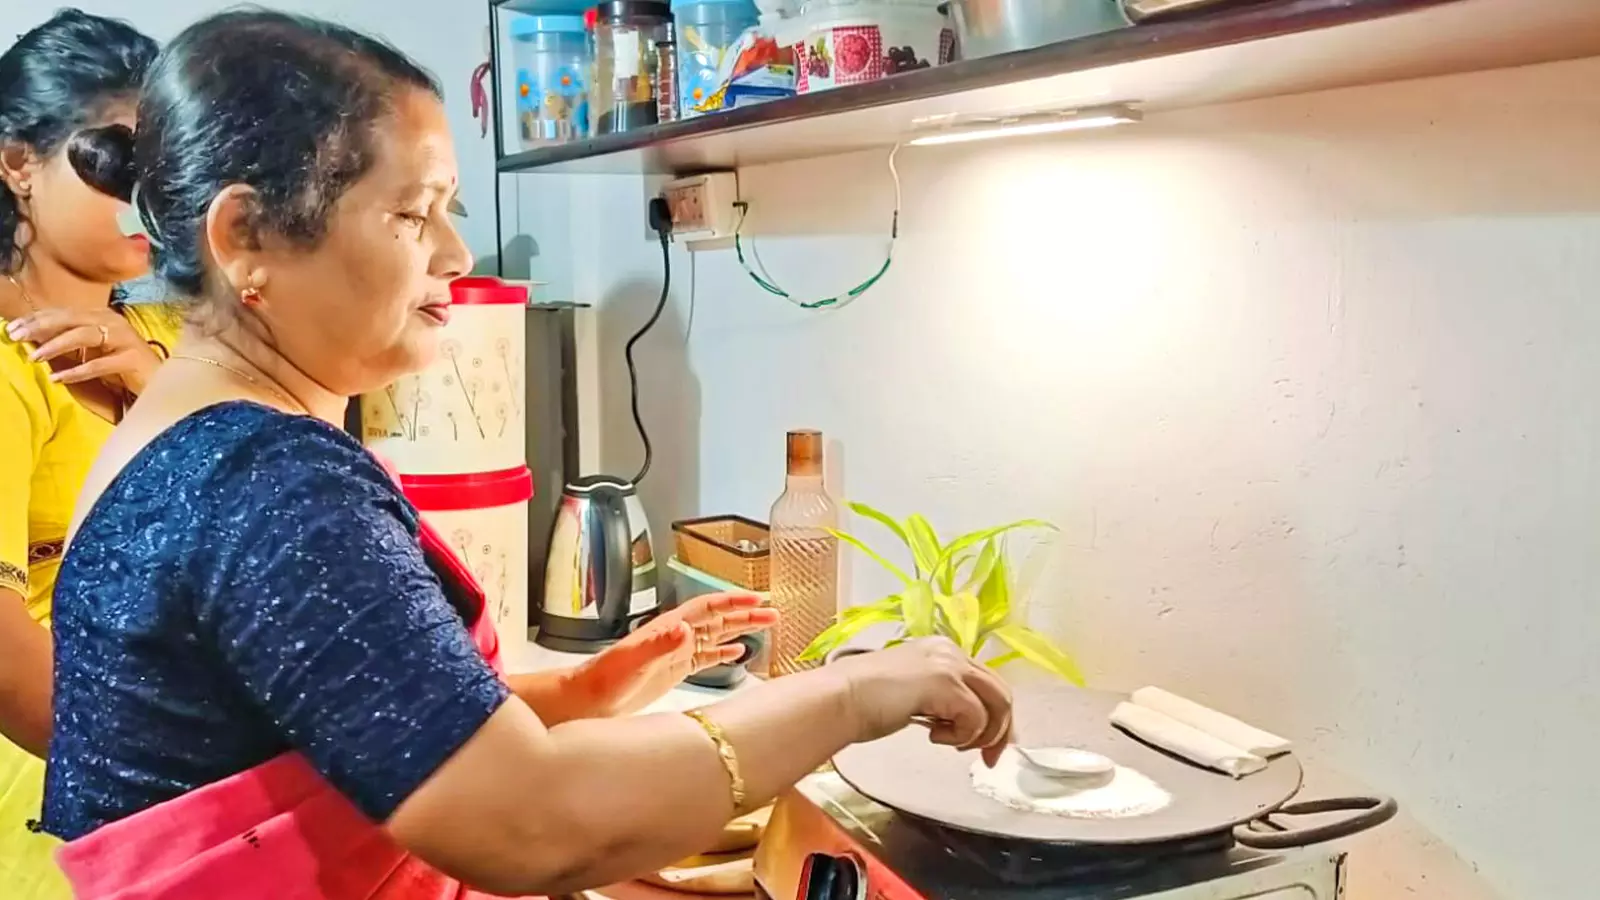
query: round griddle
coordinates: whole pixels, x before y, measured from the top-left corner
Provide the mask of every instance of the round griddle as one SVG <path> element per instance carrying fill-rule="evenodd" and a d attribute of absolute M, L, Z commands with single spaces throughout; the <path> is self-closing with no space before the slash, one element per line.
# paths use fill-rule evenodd
<path fill-rule="evenodd" d="M 832 760 L 839 775 L 858 792 L 890 809 L 956 829 L 996 837 L 1050 843 L 1137 845 L 1175 841 L 1224 831 L 1260 818 L 1284 805 L 1302 786 L 1302 768 L 1292 755 L 1279 756 L 1264 770 L 1240 779 L 1202 768 L 1143 743 L 1110 724 L 1109 714 L 1127 696 L 1053 685 L 1016 687 L 1014 717 L 1016 734 L 1031 747 L 1076 747 L 1099 753 L 1154 780 L 1173 797 L 1168 807 L 1152 814 L 1112 819 L 1073 818 L 1018 811 L 978 793 L 971 787 L 970 768 L 979 755 L 929 743 L 925 728 L 911 727 L 880 741 L 849 747 Z"/>

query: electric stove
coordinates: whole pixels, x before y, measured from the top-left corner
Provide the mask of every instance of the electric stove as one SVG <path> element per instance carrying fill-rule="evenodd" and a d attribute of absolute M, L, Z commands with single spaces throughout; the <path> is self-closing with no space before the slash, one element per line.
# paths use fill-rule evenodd
<path fill-rule="evenodd" d="M 1228 900 L 1339 900 L 1345 865 L 1344 854 L 1312 848 L 1280 853 L 1262 852 L 1235 846 L 1229 832 L 1162 844 L 1133 846 L 1033 844 L 959 832 L 894 812 L 857 793 L 831 772 L 815 774 L 779 800 L 755 859 L 756 890 L 766 900 Z"/>

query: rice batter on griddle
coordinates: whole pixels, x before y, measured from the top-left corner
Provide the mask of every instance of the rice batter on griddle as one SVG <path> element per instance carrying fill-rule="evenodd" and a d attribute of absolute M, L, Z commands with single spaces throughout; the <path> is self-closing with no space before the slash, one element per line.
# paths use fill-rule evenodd
<path fill-rule="evenodd" d="M 1060 795 L 1043 796 L 1028 791 L 1028 784 L 1038 778 L 1025 770 L 1025 764 L 1014 749 L 1008 748 L 993 769 L 986 767 L 981 760 L 975 761 L 971 770 L 972 787 L 977 793 L 1019 811 L 1072 818 L 1105 819 L 1146 815 L 1159 811 L 1170 804 L 1171 796 L 1151 779 L 1131 768 L 1117 766 L 1109 780 L 1092 781 L 1081 790 L 1070 790 Z"/>

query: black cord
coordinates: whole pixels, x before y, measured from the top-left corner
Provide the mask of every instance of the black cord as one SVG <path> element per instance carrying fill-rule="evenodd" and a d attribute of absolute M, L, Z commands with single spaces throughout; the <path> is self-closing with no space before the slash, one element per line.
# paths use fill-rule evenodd
<path fill-rule="evenodd" d="M 640 412 L 639 389 L 637 370 L 633 354 L 637 344 L 658 322 L 664 311 L 669 298 L 671 282 L 670 247 L 671 219 L 665 201 L 657 198 L 650 203 L 650 225 L 657 232 L 662 250 L 663 280 L 661 293 L 652 315 L 625 345 L 625 357 L 629 378 L 632 416 L 643 448 L 643 459 L 641 468 L 631 481 L 636 487 L 648 473 L 653 461 L 653 448 Z"/>

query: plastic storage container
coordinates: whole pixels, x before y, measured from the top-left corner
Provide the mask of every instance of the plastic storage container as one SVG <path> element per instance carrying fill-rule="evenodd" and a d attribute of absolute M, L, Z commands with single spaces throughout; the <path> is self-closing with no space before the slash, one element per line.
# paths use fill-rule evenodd
<path fill-rule="evenodd" d="M 939 12 L 940 0 L 807 0 L 802 15 L 805 37 L 799 47 L 799 94 L 878 80 L 889 75 L 929 67 L 947 60 L 949 41 L 946 18 Z"/>
<path fill-rule="evenodd" d="M 579 15 L 543 15 L 539 16 L 518 16 L 511 24 L 516 70 L 516 101 L 521 145 L 528 149 L 586 138 L 589 132 L 588 97 L 588 75 L 590 64 L 590 48 L 583 17 Z"/>
<path fill-rule="evenodd" d="M 657 43 L 671 38 L 672 15 L 670 5 L 662 0 L 613 0 L 598 6 L 595 34 L 595 81 L 590 93 L 595 134 L 604 134 L 628 131 L 657 123 Z"/>
<path fill-rule="evenodd" d="M 526 464 L 525 357 L 528 288 L 489 277 L 468 277 L 452 282 L 451 319 L 442 331 L 440 355 L 428 369 L 402 378 L 382 390 L 363 395 L 360 404 L 364 442 L 395 465 L 402 474 L 448 475 L 509 470 Z"/>
<path fill-rule="evenodd" d="M 525 465 L 503 471 L 452 475 L 400 475 L 401 490 L 424 518 L 445 539 L 484 590 L 487 611 L 504 646 L 517 647 L 527 640 L 529 621 L 529 502 L 534 492 L 533 477 Z"/>
<path fill-rule="evenodd" d="M 742 35 L 759 25 L 760 14 L 753 0 L 674 0 L 672 9 L 676 25 L 678 52 L 678 77 L 680 84 L 679 111 L 684 119 L 704 113 L 700 108 L 724 85 L 724 66 L 730 53 L 737 53 Z"/>
<path fill-rule="evenodd" d="M 770 530 L 767 525 L 741 516 L 727 515 L 678 521 L 672 524 L 679 559 L 705 573 L 753 591 L 766 591 L 770 589 Z"/>

